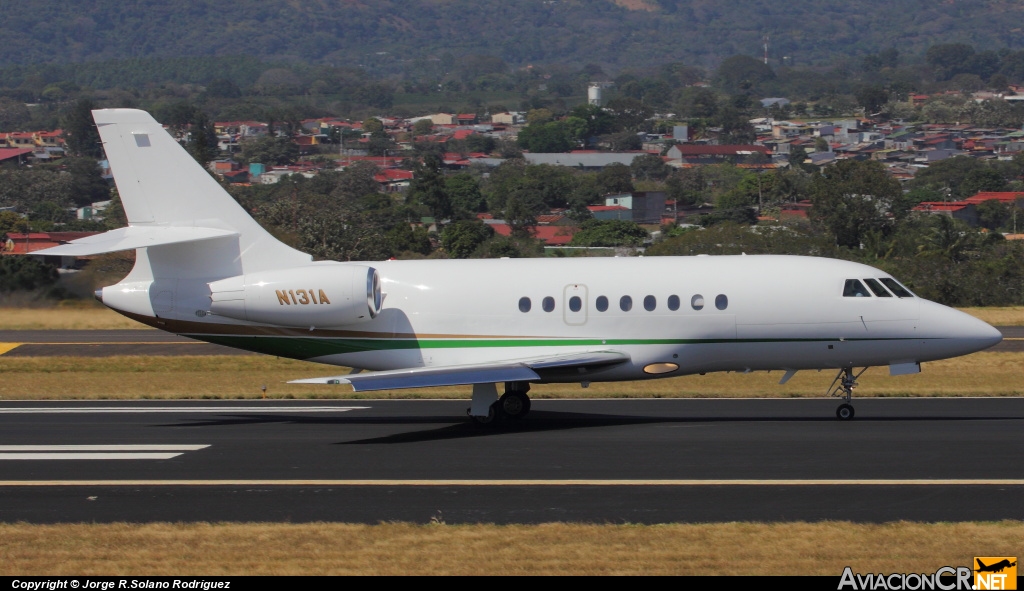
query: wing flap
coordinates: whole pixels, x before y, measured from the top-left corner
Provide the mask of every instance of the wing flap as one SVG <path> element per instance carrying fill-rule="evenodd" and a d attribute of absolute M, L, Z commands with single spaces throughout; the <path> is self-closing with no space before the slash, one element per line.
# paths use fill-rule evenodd
<path fill-rule="evenodd" d="M 536 370 L 560 368 L 583 368 L 618 364 L 630 360 L 627 354 L 611 351 L 577 353 L 495 363 L 416 368 L 295 380 L 288 383 L 323 384 L 351 384 L 355 392 L 381 390 L 463 385 L 517 381 L 540 381 L 541 377 Z"/>
<path fill-rule="evenodd" d="M 141 248 L 235 236 L 238 232 L 206 227 L 131 226 L 72 241 L 58 246 L 32 252 L 33 255 L 61 256 L 86 256 Z"/>

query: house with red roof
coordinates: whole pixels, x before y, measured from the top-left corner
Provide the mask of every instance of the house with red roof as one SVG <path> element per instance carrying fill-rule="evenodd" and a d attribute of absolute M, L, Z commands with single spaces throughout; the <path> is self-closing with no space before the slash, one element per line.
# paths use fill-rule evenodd
<path fill-rule="evenodd" d="M 966 199 L 962 202 L 978 205 L 986 201 L 997 201 L 1005 205 L 1012 205 L 1018 208 L 1024 209 L 1024 192 L 980 192 Z"/>
<path fill-rule="evenodd" d="M 710 164 L 743 159 L 757 153 L 761 154 L 770 159 L 772 153 L 770 148 L 762 145 L 712 145 L 690 144 L 675 144 L 667 152 L 668 159 L 673 162 L 697 164 Z"/>
<path fill-rule="evenodd" d="M 20 256 L 33 253 L 33 252 L 65 244 L 71 241 L 100 234 L 100 232 L 91 231 L 89 232 L 50 232 L 8 233 L 0 249 L 0 255 L 9 256 Z M 78 257 L 61 256 L 59 257 L 45 257 L 46 260 L 54 262 L 65 268 L 73 266 Z M 84 259 L 89 257 L 79 257 Z"/>
<path fill-rule="evenodd" d="M 33 154 L 33 149 L 29 148 L 0 148 L 0 163 L 9 162 L 14 162 L 22 165 L 30 155 Z"/>
<path fill-rule="evenodd" d="M 532 238 L 540 240 L 547 246 L 565 246 L 569 244 L 578 228 L 574 226 L 562 225 L 538 225 L 533 228 Z M 488 224 L 493 229 L 497 235 L 507 237 L 511 235 L 511 229 L 509 225 L 504 223 Z"/>
<path fill-rule="evenodd" d="M 926 214 L 939 215 L 944 215 L 961 220 L 972 225 L 977 225 L 978 219 L 976 207 L 975 203 L 968 203 L 963 201 L 951 202 L 940 202 L 922 202 L 913 208 L 912 211 Z"/>
<path fill-rule="evenodd" d="M 395 168 L 390 168 L 379 171 L 374 177 L 375 181 L 381 185 L 381 190 L 386 193 L 391 193 L 403 191 L 409 187 L 414 176 L 414 172 Z"/>

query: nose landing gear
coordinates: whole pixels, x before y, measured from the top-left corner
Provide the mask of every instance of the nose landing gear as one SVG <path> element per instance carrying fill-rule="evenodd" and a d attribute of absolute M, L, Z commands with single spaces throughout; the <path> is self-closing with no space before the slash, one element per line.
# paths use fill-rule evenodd
<path fill-rule="evenodd" d="M 868 368 L 866 367 L 855 374 L 852 367 L 847 367 L 841 369 L 829 388 L 829 395 L 832 397 L 838 397 L 843 399 L 844 403 L 839 406 L 836 411 L 836 417 L 840 420 L 846 421 L 854 418 L 855 413 L 854 408 L 851 404 L 853 390 L 857 385 L 856 381 Z"/>

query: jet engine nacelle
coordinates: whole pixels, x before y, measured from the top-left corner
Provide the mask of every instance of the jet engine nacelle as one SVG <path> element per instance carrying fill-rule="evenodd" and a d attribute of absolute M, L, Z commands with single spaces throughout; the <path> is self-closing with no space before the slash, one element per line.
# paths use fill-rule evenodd
<path fill-rule="evenodd" d="M 246 321 L 293 327 L 335 327 L 365 322 L 374 318 L 381 310 L 382 298 L 379 274 L 376 269 L 362 265 L 330 264 L 262 272 L 233 277 L 209 283 L 211 294 L 210 313 Z"/>

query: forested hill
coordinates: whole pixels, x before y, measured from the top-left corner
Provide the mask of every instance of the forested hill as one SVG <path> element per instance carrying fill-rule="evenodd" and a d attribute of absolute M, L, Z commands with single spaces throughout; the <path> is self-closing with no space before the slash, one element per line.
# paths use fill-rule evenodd
<path fill-rule="evenodd" d="M 0 66 L 138 57 L 251 55 L 263 59 L 361 65 L 386 74 L 408 69 L 414 57 L 446 61 L 470 54 L 488 54 L 513 65 L 560 63 L 577 66 L 594 63 L 615 68 L 679 61 L 710 68 L 733 54 L 761 55 L 763 35 L 770 35 L 770 56 L 777 64 L 786 56 L 797 66 L 829 61 L 837 55 L 859 56 L 896 46 L 904 56 L 916 54 L 935 44 L 964 42 L 980 49 L 1021 48 L 1023 44 L 1024 3 L 1014 0 L 729 0 L 401 0 L 233 0 L 94 0 L 0 1 Z"/>

